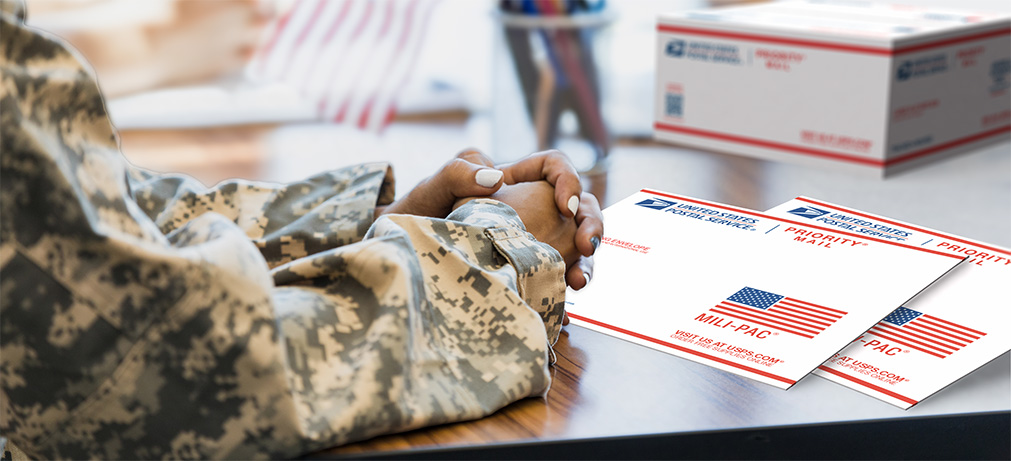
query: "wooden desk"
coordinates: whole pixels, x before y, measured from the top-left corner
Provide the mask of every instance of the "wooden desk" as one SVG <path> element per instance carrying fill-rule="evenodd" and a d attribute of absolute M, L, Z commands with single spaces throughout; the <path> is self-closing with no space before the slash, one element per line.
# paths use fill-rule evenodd
<path fill-rule="evenodd" d="M 357 456 L 410 449 L 458 448 L 482 444 L 552 442 L 652 434 L 672 434 L 745 428 L 759 428 L 803 424 L 815 424 L 1008 410 L 1011 391 L 1009 358 L 1006 354 L 907 412 L 814 376 L 808 376 L 787 392 L 760 383 L 581 328 L 569 325 L 556 346 L 559 359 L 553 371 L 554 382 L 546 398 L 520 401 L 484 419 L 386 436 L 328 451 L 319 455 Z"/>
<path fill-rule="evenodd" d="M 955 452 L 959 457 L 1002 456 L 1011 444 L 1011 358 L 1006 354 L 905 412 L 898 408 L 817 377 L 808 375 L 788 392 L 572 325 L 566 327 L 556 347 L 558 357 L 552 387 L 546 398 L 521 400 L 484 419 L 381 437 L 317 454 L 323 457 L 377 455 L 435 457 L 474 457 L 476 451 L 429 451 L 425 450 L 481 446 L 495 457 L 556 457 L 560 452 L 576 457 L 659 457 L 647 434 L 666 434 L 673 446 L 696 446 L 701 439 L 675 439 L 679 435 L 745 429 L 770 431 L 784 425 L 783 434 L 816 432 L 806 443 L 823 443 L 837 433 L 837 450 L 844 446 L 854 451 L 821 451 L 824 457 L 895 457 L 895 450 L 922 449 L 918 452 L 898 452 L 914 457 L 951 456 Z M 1011 246 L 1011 147 L 1007 143 L 883 180 L 644 143 L 615 149 L 607 176 L 595 178 L 592 185 L 608 205 L 644 187 L 649 187 L 763 210 L 798 195 L 807 195 L 1005 246 Z M 756 457 L 813 456 L 811 452 L 733 452 L 758 432 L 736 432 L 739 436 L 721 439 L 708 451 L 670 451 L 669 457 Z M 582 444 L 566 445 L 565 450 L 623 444 L 626 452 L 558 451 L 558 444 L 582 440 Z M 844 422 L 886 420 L 881 426 L 865 426 L 855 431 Z M 515 444 L 525 444 L 529 451 L 508 451 Z M 917 418 L 960 415 L 942 420 Z M 944 443 L 922 443 L 934 437 Z M 601 443 L 590 439 L 611 438 Z"/>

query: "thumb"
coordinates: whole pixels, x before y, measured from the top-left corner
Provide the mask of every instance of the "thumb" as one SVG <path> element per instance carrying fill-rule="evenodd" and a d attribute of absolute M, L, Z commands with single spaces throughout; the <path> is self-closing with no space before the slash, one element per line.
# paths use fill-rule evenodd
<path fill-rule="evenodd" d="M 477 164 L 459 158 L 450 161 L 438 176 L 439 185 L 442 190 L 449 193 L 456 198 L 483 197 L 495 193 L 502 186 L 504 173 L 500 170 Z"/>

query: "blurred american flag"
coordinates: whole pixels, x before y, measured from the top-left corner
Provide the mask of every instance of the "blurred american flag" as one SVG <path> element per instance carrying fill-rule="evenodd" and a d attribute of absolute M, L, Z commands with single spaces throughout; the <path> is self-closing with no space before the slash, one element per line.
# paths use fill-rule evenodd
<path fill-rule="evenodd" d="M 315 103 L 317 119 L 355 126 L 366 131 L 381 132 L 395 116 L 398 96 L 411 76 L 422 47 L 430 17 L 438 0 L 296 0 L 289 10 L 267 27 L 265 39 L 249 68 L 256 80 L 286 83 Z"/>

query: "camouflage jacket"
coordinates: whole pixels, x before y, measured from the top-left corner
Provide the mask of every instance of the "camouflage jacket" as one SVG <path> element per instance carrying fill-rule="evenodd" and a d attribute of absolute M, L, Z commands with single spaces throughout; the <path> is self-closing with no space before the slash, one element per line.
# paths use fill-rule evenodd
<path fill-rule="evenodd" d="M 29 29 L 6 3 L 0 31 L 0 121 L 2 125 L 0 191 L 0 433 L 31 456 L 47 458 L 265 458 L 289 457 L 390 432 L 482 417 L 516 400 L 548 392 L 550 346 L 558 335 L 564 302 L 563 263 L 557 251 L 533 239 L 511 208 L 492 200 L 475 200 L 442 220 L 395 214 L 374 219 L 374 209 L 394 198 L 392 172 L 385 164 L 369 164 L 329 172 L 287 185 L 234 180 L 208 188 L 185 176 L 155 174 L 132 167 L 123 157 L 96 82 L 75 53 L 50 36 Z"/>

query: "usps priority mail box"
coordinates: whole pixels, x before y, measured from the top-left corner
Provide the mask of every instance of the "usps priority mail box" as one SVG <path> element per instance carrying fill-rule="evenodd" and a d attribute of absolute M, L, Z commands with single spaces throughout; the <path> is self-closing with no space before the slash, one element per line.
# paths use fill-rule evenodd
<path fill-rule="evenodd" d="M 855 1 L 812 1 L 784 2 L 660 15 L 657 27 L 658 53 L 654 134 L 658 140 L 718 151 L 882 175 L 1008 139 L 1011 126 L 1011 20 L 1007 15 L 962 12 Z"/>

